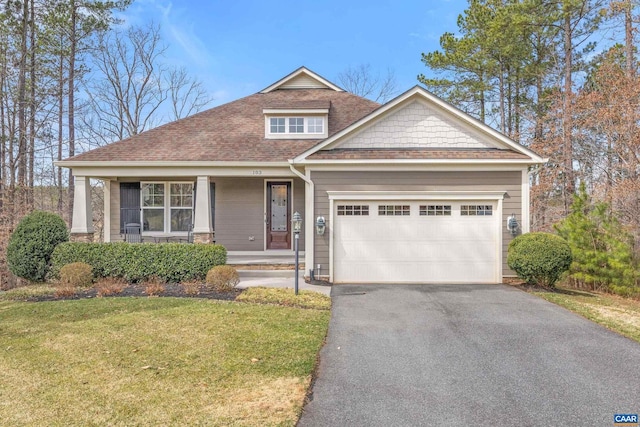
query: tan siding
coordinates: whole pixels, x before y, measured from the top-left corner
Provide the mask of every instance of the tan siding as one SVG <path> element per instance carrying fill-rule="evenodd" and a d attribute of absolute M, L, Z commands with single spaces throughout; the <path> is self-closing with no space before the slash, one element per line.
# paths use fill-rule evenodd
<path fill-rule="evenodd" d="M 305 74 L 302 74 L 284 84 L 280 86 L 280 89 L 297 89 L 316 88 L 321 89 L 328 88 L 326 86 L 315 79 Z"/>
<path fill-rule="evenodd" d="M 265 180 L 261 178 L 220 178 L 212 177 L 210 181 L 216 184 L 215 201 L 216 205 L 215 228 L 216 243 L 223 244 L 229 251 L 264 251 L 264 226 Z M 111 218 L 112 224 L 111 241 L 122 241 L 124 236 L 119 233 L 120 215 L 120 198 L 119 183 L 130 181 L 163 181 L 167 179 L 155 179 L 151 177 L 138 180 L 124 178 L 118 181 L 113 181 L 111 188 Z M 293 195 L 294 211 L 298 210 L 304 219 L 305 191 L 304 181 L 296 178 L 293 182 Z M 304 251 L 304 235 L 301 235 L 300 249 Z M 248 240 L 250 236 L 255 237 L 253 241 Z M 283 181 L 290 180 L 283 177 Z"/>
<path fill-rule="evenodd" d="M 215 229 L 216 243 L 222 244 L 230 251 L 264 251 L 265 211 L 265 180 L 260 178 L 215 178 L 211 180 L 216 183 L 216 208 Z M 294 211 L 298 210 L 304 219 L 304 182 L 296 178 L 293 183 L 294 199 Z M 304 235 L 300 243 L 300 249 L 304 251 Z M 251 236 L 255 237 L 253 241 L 248 240 Z M 273 181 L 278 179 L 269 179 Z"/>
<path fill-rule="evenodd" d="M 111 227 L 110 234 L 111 242 L 117 242 L 123 240 L 123 236 L 120 232 L 120 187 L 119 182 L 115 181 L 111 181 L 111 194 L 110 198 L 111 218 Z"/>
<path fill-rule="evenodd" d="M 311 177 L 315 184 L 315 193 L 314 197 L 315 207 L 314 217 L 321 215 L 327 219 L 327 225 L 328 229 L 324 236 L 316 236 L 314 266 L 321 263 L 323 271 L 328 271 L 329 263 L 329 230 L 332 225 L 330 221 L 329 203 L 327 191 L 441 191 L 445 190 L 456 191 L 506 191 L 503 203 L 503 219 L 502 224 L 506 224 L 506 218 L 514 212 L 521 219 L 521 172 L 312 172 Z M 506 263 L 507 249 L 512 237 L 503 226 L 503 275 L 513 275 L 512 271 L 508 269 Z"/>

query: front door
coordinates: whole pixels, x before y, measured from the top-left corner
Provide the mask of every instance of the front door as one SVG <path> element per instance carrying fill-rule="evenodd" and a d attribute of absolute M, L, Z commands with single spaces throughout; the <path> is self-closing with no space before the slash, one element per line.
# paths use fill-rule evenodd
<path fill-rule="evenodd" d="M 266 234 L 267 242 L 266 249 L 291 249 L 291 223 L 290 219 L 291 201 L 291 182 L 267 182 L 267 230 Z"/>

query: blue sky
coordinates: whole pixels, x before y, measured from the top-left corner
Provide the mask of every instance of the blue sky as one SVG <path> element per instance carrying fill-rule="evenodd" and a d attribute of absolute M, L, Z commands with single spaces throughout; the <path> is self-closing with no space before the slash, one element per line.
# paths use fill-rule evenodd
<path fill-rule="evenodd" d="M 184 66 L 202 81 L 215 99 L 214 106 L 257 92 L 292 71 L 303 65 L 336 83 L 338 74 L 348 68 L 369 63 L 372 70 L 385 74 L 388 68 L 395 73 L 400 93 L 417 84 L 416 76 L 426 70 L 420 59 L 421 53 L 437 49 L 440 35 L 446 31 L 456 32 L 456 18 L 466 8 L 467 0 L 382 0 L 376 1 L 344 0 L 340 1 L 274 0 L 270 1 L 218 0 L 135 0 L 124 15 L 126 23 L 140 25 L 152 21 L 161 25 L 164 42 L 169 45 L 167 60 L 171 63 Z"/>

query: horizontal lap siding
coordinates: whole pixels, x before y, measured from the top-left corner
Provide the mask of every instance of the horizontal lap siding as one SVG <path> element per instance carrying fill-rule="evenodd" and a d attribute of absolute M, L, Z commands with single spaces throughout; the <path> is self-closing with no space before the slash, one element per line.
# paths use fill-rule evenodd
<path fill-rule="evenodd" d="M 110 189 L 111 191 L 110 197 L 110 201 L 111 215 L 110 214 L 111 224 L 110 237 L 112 242 L 122 241 L 124 237 L 120 232 L 120 183 L 117 181 L 111 181 Z"/>
<path fill-rule="evenodd" d="M 314 217 L 323 215 L 327 220 L 327 229 L 331 228 L 330 220 L 331 216 L 327 191 L 502 191 L 506 191 L 503 201 L 503 213 L 502 224 L 506 224 L 506 218 L 514 212 L 520 222 L 522 217 L 521 206 L 521 172 L 312 172 L 311 177 L 315 185 L 315 193 L 314 197 L 315 211 Z M 321 263 L 323 271 L 327 272 L 329 267 L 329 229 L 323 236 L 316 236 L 314 266 Z M 503 275 L 514 275 L 512 271 L 508 269 L 506 262 L 508 244 L 512 240 L 512 236 L 507 232 L 504 226 L 502 240 L 503 254 Z"/>
<path fill-rule="evenodd" d="M 261 178 L 213 178 L 212 180 L 216 187 L 216 208 L 215 229 L 216 243 L 222 244 L 230 251 L 264 251 L 265 209 L 265 180 Z M 293 208 L 304 216 L 304 182 L 296 178 L 293 182 L 294 203 Z M 302 235 L 300 248 L 304 250 L 304 239 Z M 250 236 L 255 237 L 253 241 L 248 240 Z M 284 177 L 281 181 L 288 181 Z M 270 181 L 277 181 L 277 178 Z"/>

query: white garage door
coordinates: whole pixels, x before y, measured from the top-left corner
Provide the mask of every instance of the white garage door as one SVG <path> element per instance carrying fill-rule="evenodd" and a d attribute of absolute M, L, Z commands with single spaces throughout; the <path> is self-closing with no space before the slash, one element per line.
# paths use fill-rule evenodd
<path fill-rule="evenodd" d="M 338 201 L 334 203 L 333 259 L 335 283 L 498 283 L 498 250 L 500 227 L 496 203 L 492 201 Z"/>

